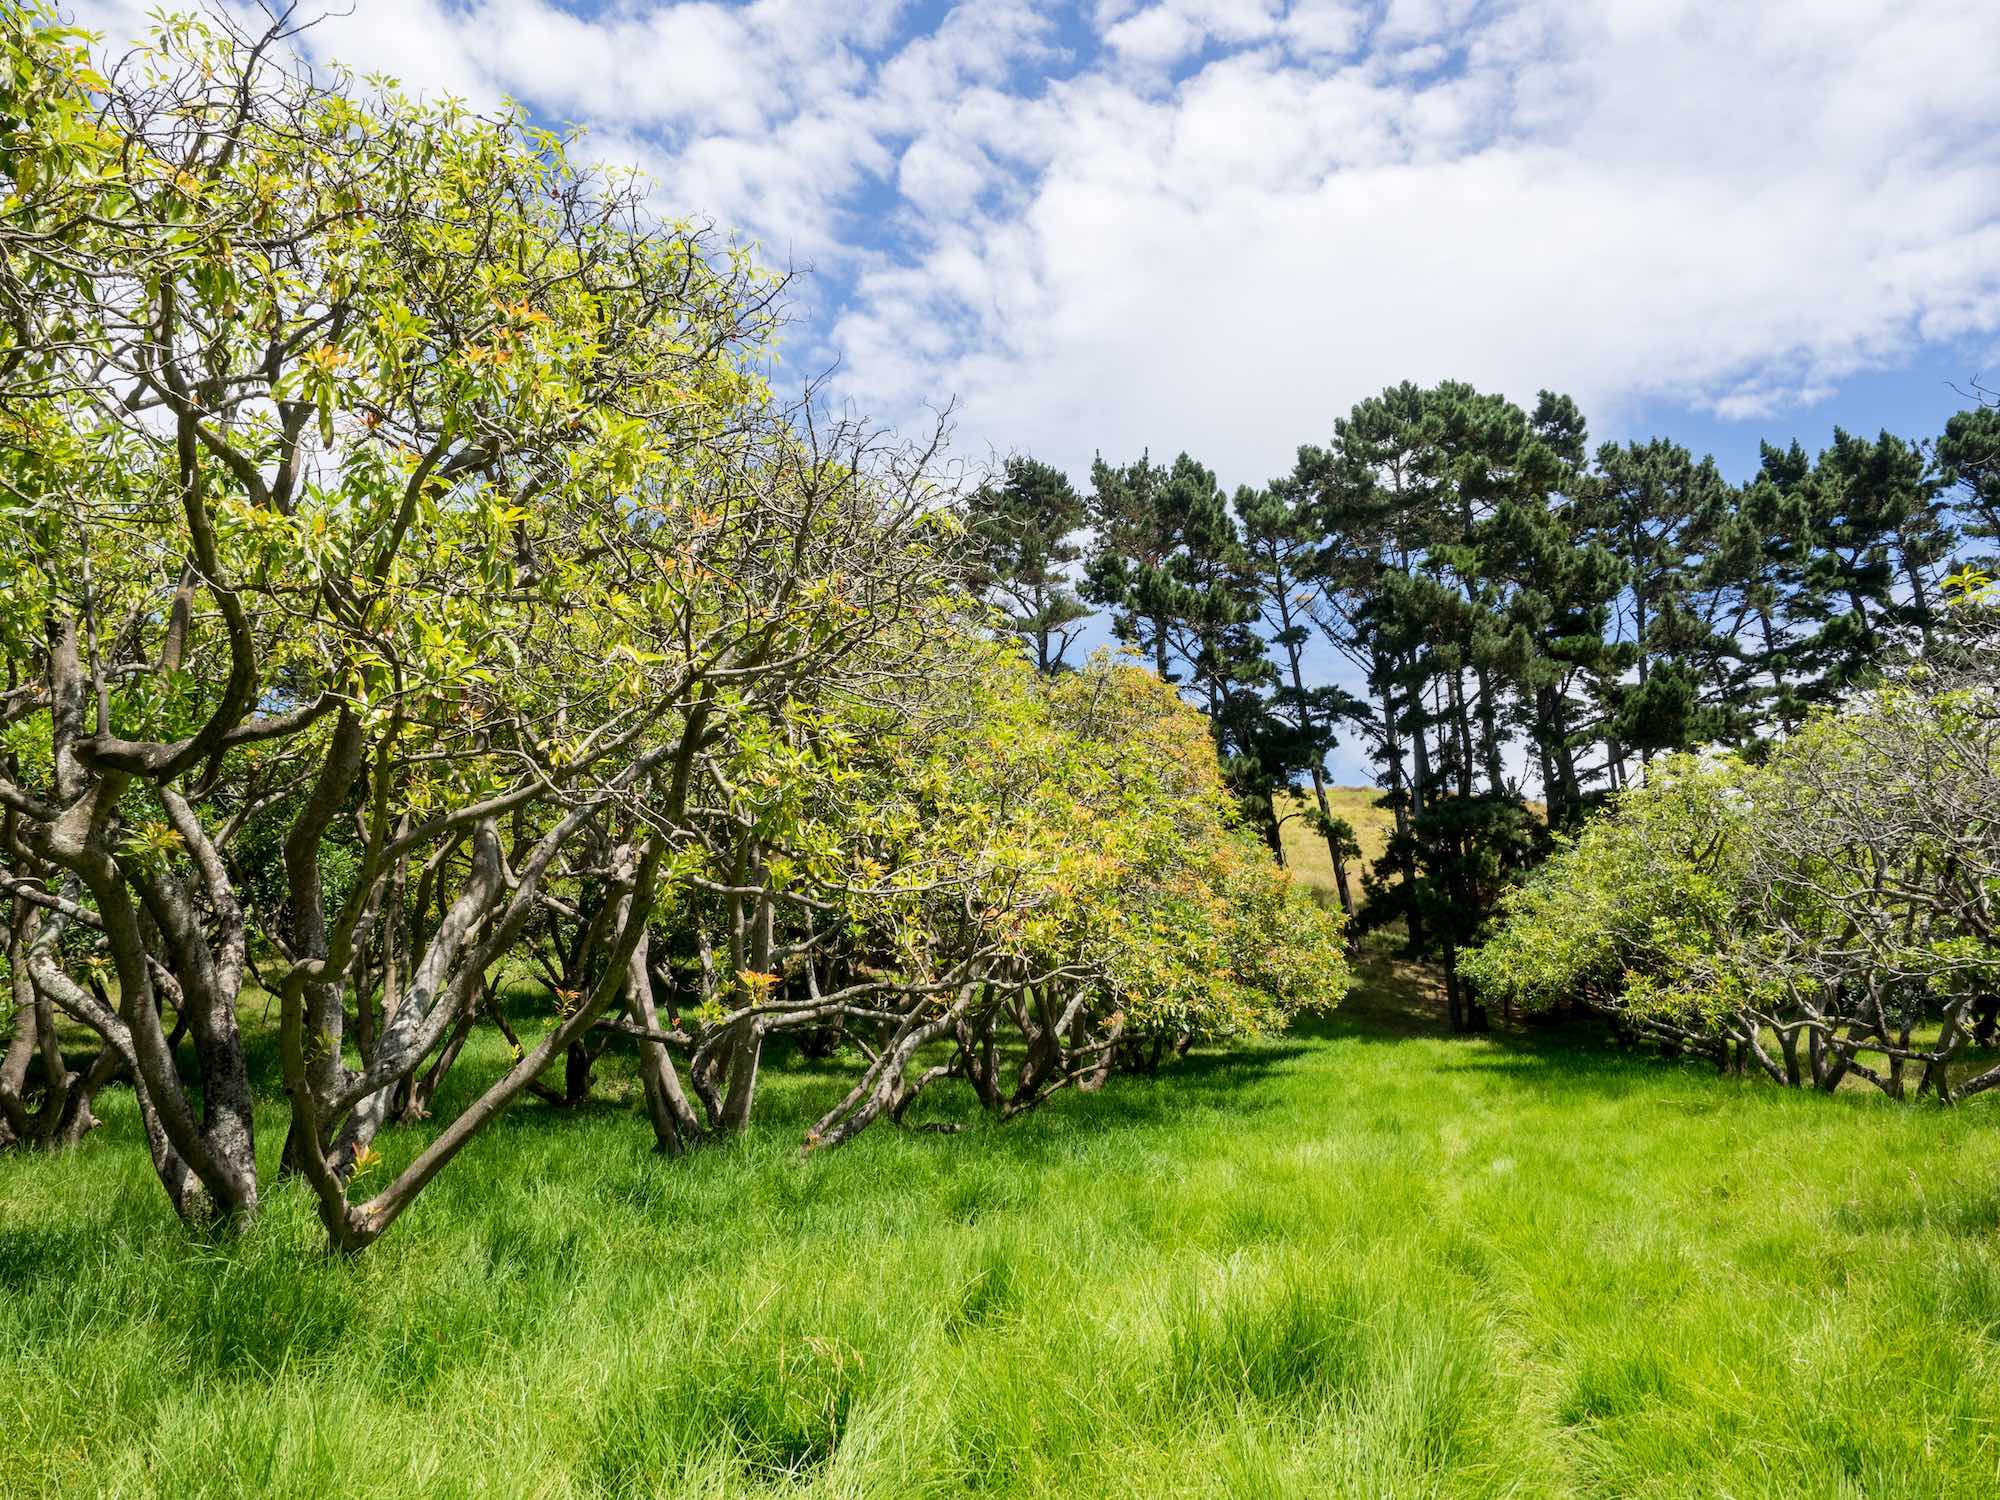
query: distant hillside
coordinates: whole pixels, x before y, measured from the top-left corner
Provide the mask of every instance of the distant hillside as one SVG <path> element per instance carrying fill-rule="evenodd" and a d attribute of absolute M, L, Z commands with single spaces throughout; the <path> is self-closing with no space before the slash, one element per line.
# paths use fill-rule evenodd
<path fill-rule="evenodd" d="M 1358 903 L 1361 899 L 1360 872 L 1381 853 L 1393 828 L 1393 815 L 1385 808 L 1375 805 L 1381 791 L 1375 787 L 1329 788 L 1329 801 L 1335 815 L 1346 819 L 1354 828 L 1363 851 L 1361 859 L 1349 863 L 1350 890 Z M 1325 841 L 1304 817 L 1293 817 L 1284 822 L 1282 830 L 1287 865 L 1302 882 L 1332 892 L 1336 887 Z M 1313 798 L 1309 789 L 1281 806 L 1281 813 L 1311 809 Z"/>
<path fill-rule="evenodd" d="M 1336 816 L 1344 817 L 1354 828 L 1362 849 L 1361 858 L 1349 862 L 1350 890 L 1358 906 L 1364 900 L 1360 875 L 1382 852 L 1395 825 L 1391 811 L 1375 804 L 1383 792 L 1375 787 L 1328 788 L 1329 802 Z M 1305 817 L 1290 817 L 1282 826 L 1287 865 L 1294 875 L 1307 884 L 1333 893 L 1337 889 L 1325 842 Z M 1280 814 L 1310 809 L 1314 797 L 1309 789 L 1281 802 Z M 1537 817 L 1546 818 L 1546 807 L 1541 801 L 1531 800 L 1526 804 Z"/>

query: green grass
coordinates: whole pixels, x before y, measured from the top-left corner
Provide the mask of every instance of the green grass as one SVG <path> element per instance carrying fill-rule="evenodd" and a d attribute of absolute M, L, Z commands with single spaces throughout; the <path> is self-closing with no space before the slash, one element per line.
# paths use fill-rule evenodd
<path fill-rule="evenodd" d="M 600 1104 L 575 1117 L 524 1105 L 477 1142 L 377 1247 L 351 1264 L 324 1259 L 308 1203 L 288 1188 L 240 1240 L 204 1243 L 172 1223 L 140 1153 L 128 1097 L 107 1100 L 108 1123 L 73 1160 L 0 1159 L 0 1495 L 213 1496 L 951 1495 L 1146 1496 L 1993 1496 L 2000 1472 L 2000 1115 L 1791 1094 L 1549 1032 L 1447 1041 L 1422 1001 L 1379 960 L 1345 1014 L 1301 1034 L 1058 1100 L 1036 1117 L 950 1136 L 879 1129 L 825 1158 L 797 1159 L 798 1131 L 837 1080 L 815 1064 L 778 1059 L 767 1122 L 742 1144 L 673 1163 L 653 1156 L 626 1077 L 612 1069 Z M 420 1133 L 400 1130 L 385 1145 L 401 1160 Z"/>

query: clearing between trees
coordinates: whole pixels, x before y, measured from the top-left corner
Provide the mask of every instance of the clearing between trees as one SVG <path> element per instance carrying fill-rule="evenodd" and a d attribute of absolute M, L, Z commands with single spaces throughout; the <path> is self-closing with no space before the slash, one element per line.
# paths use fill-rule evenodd
<path fill-rule="evenodd" d="M 1745 484 L 1666 439 L 1597 446 L 1574 400 L 1402 383 L 1356 403 L 1286 476 L 1231 492 L 1191 455 L 1091 464 L 1089 494 L 1024 453 L 977 474 L 953 459 L 949 421 L 900 437 L 779 363 L 792 281 L 723 228 L 662 212 L 639 178 L 574 154 L 579 132 L 310 65 L 287 7 L 255 33 L 219 4 L 115 58 L 46 0 L 0 5 L 0 1494 L 160 1495 L 1995 1495 L 2000 822 L 2000 403 L 1981 399 L 1938 436 L 1769 447 Z M 1340 744 L 1379 767 L 1382 795 L 1326 786 Z M 1126 654 L 1067 659 L 1098 611 Z"/>
<path fill-rule="evenodd" d="M 1856 1094 L 1815 1098 L 1545 1030 L 1451 1039 L 1424 975 L 1371 948 L 1349 1000 L 1285 1036 L 1183 1059 L 1156 1078 L 1128 1074 L 1002 1126 L 957 1092 L 925 1097 L 911 1124 L 964 1123 L 963 1134 L 887 1130 L 801 1162 L 798 1133 L 844 1085 L 838 1070 L 783 1048 L 766 1062 L 769 1109 L 738 1143 L 671 1162 L 631 1125 L 641 1079 L 613 1055 L 581 1120 L 538 1100 L 512 1110 L 423 1201 L 424 1233 L 390 1238 L 362 1258 L 327 1257 L 302 1183 L 276 1188 L 260 1221 L 234 1239 L 190 1237 L 157 1190 L 127 1089 L 101 1097 L 105 1126 L 69 1161 L 29 1152 L 0 1158 L 0 1494 L 232 1495 L 1439 1495 L 1991 1495 L 2000 1461 L 2000 1142 L 1986 1097 L 1949 1112 Z M 444 1088 L 469 1095 L 511 1060 L 483 1028 Z M 389 1173 L 425 1144 L 428 1123 L 384 1136 Z M 261 1102 L 260 1150 L 282 1148 L 282 1102 Z"/>

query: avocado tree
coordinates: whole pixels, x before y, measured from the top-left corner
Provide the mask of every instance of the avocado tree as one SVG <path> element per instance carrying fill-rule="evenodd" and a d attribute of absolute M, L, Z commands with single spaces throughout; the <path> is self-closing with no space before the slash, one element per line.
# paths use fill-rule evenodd
<path fill-rule="evenodd" d="M 583 1101 L 609 1048 L 632 1048 L 655 1140 L 669 1152 L 746 1127 L 769 1037 L 818 1035 L 857 1066 L 856 1092 L 809 1139 L 831 1145 L 908 1105 L 949 1036 L 968 1059 L 1019 1047 L 1015 1108 L 1109 1070 L 1125 1038 L 1232 1036 L 1339 992 L 1337 933 L 1309 922 L 1279 962 L 1249 934 L 1304 898 L 1239 852 L 1205 720 L 1101 670 L 1045 683 L 983 642 L 963 507 L 935 453 L 772 398 L 761 376 L 784 284 L 704 227 L 657 216 L 634 179 L 580 165 L 569 140 L 526 122 L 306 72 L 281 29 L 241 35 L 225 21 L 163 20 L 149 46 L 99 72 L 81 38 L 33 7 L 6 39 L 0 142 L 0 648 L 0 865 L 9 1034 L 0 1072 L 0 1145 L 75 1140 L 114 1075 L 130 1081 L 156 1175 L 182 1217 L 243 1223 L 261 1204 L 256 1102 L 281 1098 L 288 1126 L 278 1171 L 304 1179 L 334 1248 L 370 1245 L 496 1116 L 530 1093 L 559 1109 Z M 243 1030 L 253 984 L 266 988 L 278 1026 L 275 1077 L 262 1076 Z M 514 1048 L 507 1064 L 462 1078 L 468 1036 L 488 1023 Z M 498 1003 L 502 974 L 546 981 L 530 1015 Z M 72 1067 L 64 1025 L 96 1034 L 96 1057 Z M 1147 970 L 1126 963 L 1157 932 Z"/>
<path fill-rule="evenodd" d="M 283 39 L 175 20 L 108 78 L 93 73 L 77 39 L 48 26 L 28 37 L 51 84 L 8 158 L 5 547 L 11 572 L 7 767 L 0 775 L 14 899 L 38 910 L 13 938 L 36 996 L 93 1027 L 134 1078 L 159 1175 L 182 1214 L 248 1215 L 258 1204 L 250 1088 L 237 1012 L 254 941 L 278 951 L 291 1168 L 311 1178 L 337 1244 L 361 1245 L 618 995 L 660 879 L 681 843 L 701 753 L 739 724 L 935 605 L 946 572 L 928 480 L 869 473 L 855 434 L 807 435 L 772 411 L 754 367 L 782 285 L 697 227 L 653 219 L 632 182 L 574 165 L 564 141 L 519 119 L 326 86 L 284 62 Z M 605 963 L 536 1047 L 367 1203 L 348 1202 L 393 1100 L 563 880 L 600 881 Z M 238 840 L 275 819 L 274 862 L 246 868 Z M 168 1045 L 167 1017 L 194 1042 L 192 1079 Z M 904 640 L 866 670 L 887 672 L 919 647 Z"/>

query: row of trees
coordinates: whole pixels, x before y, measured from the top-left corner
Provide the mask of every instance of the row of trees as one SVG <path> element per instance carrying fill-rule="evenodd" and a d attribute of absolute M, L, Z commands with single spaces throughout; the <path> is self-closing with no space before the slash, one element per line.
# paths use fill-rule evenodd
<path fill-rule="evenodd" d="M 1959 1067 L 1969 1042 L 1994 1043 L 2000 1017 L 2000 611 L 1985 575 L 1956 575 L 1962 598 L 1933 628 L 1923 656 L 1837 709 L 1817 713 L 1757 765 L 1723 751 L 1663 758 L 1522 886 L 1502 898 L 1499 930 L 1467 963 L 1483 991 L 1540 1012 L 1576 1005 L 1613 1016 L 1627 1031 L 1741 1070 L 1752 1066 L 1782 1084 L 1831 1090 L 1856 1077 L 1896 1097 L 1927 1091 L 1948 1102 L 2000 1086 L 2000 1066 Z"/>
<path fill-rule="evenodd" d="M 1326 756 L 1342 734 L 1358 735 L 1375 761 L 1397 833 L 1373 872 L 1366 921 L 1406 920 L 1413 944 L 1444 959 L 1455 1020 L 1482 1025 L 1479 1001 L 1457 985 L 1456 951 L 1477 938 L 1495 895 L 1548 851 L 1548 829 L 1569 829 L 1659 754 L 1717 742 L 1755 756 L 1933 635 L 1941 576 L 1960 560 L 2000 549 L 2000 409 L 1975 405 L 1932 443 L 1840 433 L 1822 454 L 1766 446 L 1758 475 L 1731 485 L 1712 462 L 1664 439 L 1589 447 L 1583 416 L 1568 398 L 1544 392 L 1533 411 L 1459 383 L 1396 387 L 1356 405 L 1324 445 L 1301 448 L 1291 474 L 1231 495 L 1193 458 L 1093 464 L 1086 493 L 1044 463 L 1016 458 L 973 502 L 987 590 L 1040 669 L 1061 671 L 1098 608 L 1114 632 L 1207 711 L 1233 784 L 1279 856 L 1284 793 L 1309 783 L 1347 909 L 1353 832 L 1330 815 Z"/>
<path fill-rule="evenodd" d="M 949 1078 L 1004 1115 L 1178 1043 L 1250 1033 L 1342 991 L 1338 926 L 1274 871 L 1233 819 L 1207 726 L 1149 674 L 1103 662 L 1050 682 L 990 643 L 966 581 L 963 521 L 934 456 L 773 401 L 760 376 L 785 285 L 699 225 L 659 221 L 632 181 L 579 167 L 560 135 L 303 72 L 284 38 L 178 19 L 106 72 L 48 7 L 8 6 L 0 62 L 0 574 L 0 938 L 11 1005 L 0 1087 L 0 1145 L 76 1141 L 105 1086 L 130 1085 L 158 1180 L 182 1216 L 247 1218 L 260 1204 L 259 1101 L 283 1100 L 283 1171 L 307 1182 L 335 1247 L 370 1244 L 495 1116 L 525 1093 L 574 1104 L 608 1046 L 632 1053 L 657 1144 L 668 1153 L 748 1125 L 765 1044 L 783 1033 L 852 1065 L 805 1144 L 835 1145 Z M 454 1087 L 467 1106 L 416 1134 L 477 1027 L 514 1041 L 513 1065 Z M 264 1078 L 244 1034 L 245 997 L 260 986 L 276 999 L 279 1065 Z M 549 1009 L 520 1037 L 497 991 L 538 976 Z"/>

